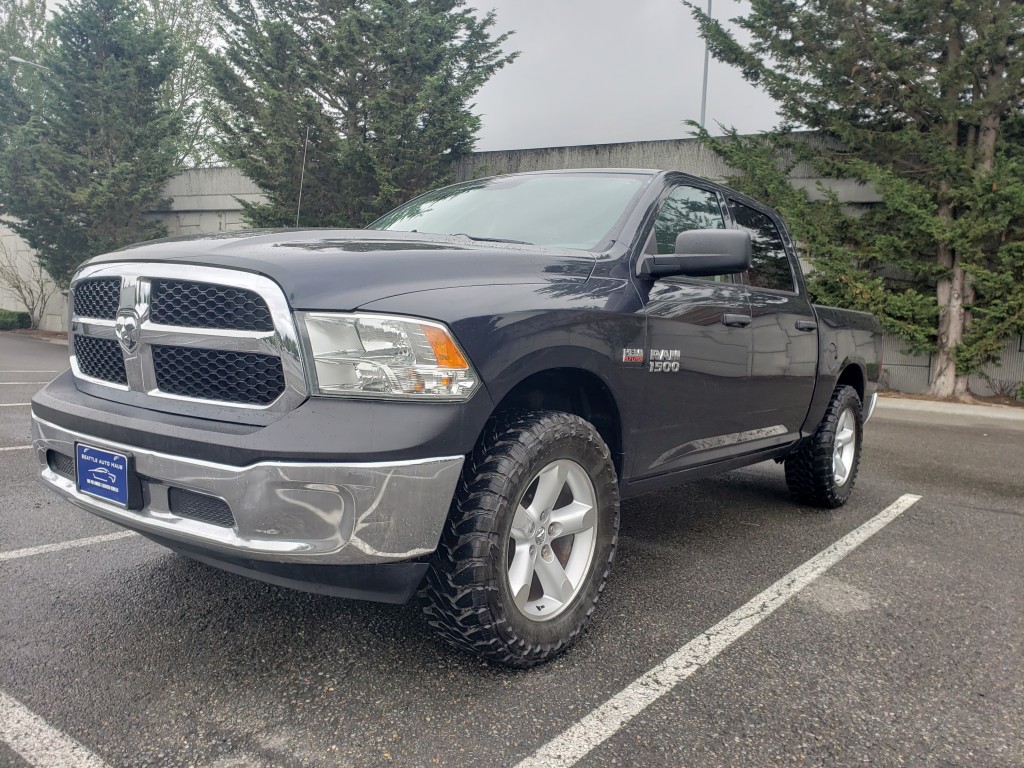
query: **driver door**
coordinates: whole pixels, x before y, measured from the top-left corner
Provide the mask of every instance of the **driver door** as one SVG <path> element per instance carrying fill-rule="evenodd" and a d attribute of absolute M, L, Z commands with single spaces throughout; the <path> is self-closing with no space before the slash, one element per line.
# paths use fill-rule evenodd
<path fill-rule="evenodd" d="M 644 296 L 648 344 L 645 360 L 644 408 L 633 470 L 634 477 L 651 477 L 735 454 L 747 424 L 745 402 L 751 366 L 751 314 L 746 290 L 726 275 L 711 277 L 670 277 L 640 281 L 639 288 Z M 691 229 L 726 229 L 720 196 L 713 190 L 678 184 L 670 189 L 662 201 L 647 246 L 648 253 L 673 253 L 677 233 Z"/>

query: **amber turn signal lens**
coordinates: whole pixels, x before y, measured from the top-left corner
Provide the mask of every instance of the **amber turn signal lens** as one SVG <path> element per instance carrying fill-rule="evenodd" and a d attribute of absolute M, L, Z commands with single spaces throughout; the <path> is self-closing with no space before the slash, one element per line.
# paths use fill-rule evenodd
<path fill-rule="evenodd" d="M 440 328 L 432 326 L 420 325 L 433 351 L 439 367 L 450 369 L 469 369 L 469 364 L 448 334 Z"/>

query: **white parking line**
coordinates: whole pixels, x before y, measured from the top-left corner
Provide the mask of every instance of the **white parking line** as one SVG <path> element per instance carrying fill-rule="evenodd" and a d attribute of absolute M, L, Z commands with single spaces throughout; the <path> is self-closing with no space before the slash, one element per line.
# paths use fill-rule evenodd
<path fill-rule="evenodd" d="M 0 407 L 20 407 L 32 405 L 29 401 L 24 403 L 12 403 L 0 404 Z"/>
<path fill-rule="evenodd" d="M 52 370 L 3 370 L 5 371 L 0 371 L 0 373 L 7 374 L 31 374 L 54 373 L 59 373 L 62 371 Z"/>
<path fill-rule="evenodd" d="M 16 700 L 0 691 L 0 741 L 5 742 L 28 763 L 36 768 L 108 768 L 107 764 L 95 754 L 67 735 L 55 729 Z"/>
<path fill-rule="evenodd" d="M 550 768 L 574 765 L 676 685 L 709 664 L 716 657 L 843 558 L 917 502 L 921 496 L 908 494 L 899 498 L 895 503 L 782 578 L 717 624 L 689 642 L 596 709 L 518 764 L 517 768 Z"/>
<path fill-rule="evenodd" d="M 34 447 L 31 445 L 21 445 L 23 446 L 18 446 L 0 447 L 0 452 L 12 451 L 19 450 L 26 450 Z"/>
<path fill-rule="evenodd" d="M 122 531 L 116 533 L 101 535 L 58 543 L 26 548 L 4 552 L 0 552 L 0 562 L 28 557 L 37 555 L 112 541 L 136 535 L 133 531 Z"/>
<path fill-rule="evenodd" d="M 49 383 L 49 379 L 45 381 L 0 381 L 0 385 L 8 385 L 29 384 L 34 385 L 45 384 Z"/>

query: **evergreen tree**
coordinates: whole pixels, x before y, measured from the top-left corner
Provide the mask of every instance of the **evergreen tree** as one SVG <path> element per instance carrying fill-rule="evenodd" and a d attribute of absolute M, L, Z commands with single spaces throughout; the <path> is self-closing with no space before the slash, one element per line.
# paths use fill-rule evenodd
<path fill-rule="evenodd" d="M 2 56 L 4 65 L 10 64 L 9 57 L 13 56 L 31 61 L 31 56 L 36 46 L 44 38 L 46 23 L 46 0 L 0 0 L 0 56 Z"/>
<path fill-rule="evenodd" d="M 182 140 L 179 159 L 180 166 L 194 168 L 213 164 L 218 160 L 213 145 L 213 131 L 209 116 L 210 102 L 213 96 L 204 60 L 214 42 L 215 28 L 215 6 L 213 0 L 144 0 L 142 7 L 153 26 L 166 28 L 179 55 L 179 62 L 172 75 L 165 82 L 161 90 L 162 104 L 165 108 L 180 115 L 183 121 Z"/>
<path fill-rule="evenodd" d="M 842 205 L 835 192 L 820 184 L 812 201 L 803 188 L 792 185 L 790 175 L 798 163 L 812 161 L 820 150 L 820 137 L 776 131 L 757 137 L 741 136 L 732 128 L 722 137 L 714 137 L 692 120 L 695 135 L 741 174 L 729 178 L 729 185 L 776 208 L 787 222 L 802 258 L 815 268 L 806 274 L 808 289 L 814 302 L 870 312 L 878 317 L 886 331 L 899 335 L 914 351 L 934 350 L 934 331 L 937 318 L 933 285 L 936 269 L 923 260 L 919 244 L 931 242 L 927 234 L 917 229 L 921 222 L 919 216 L 907 216 L 890 200 L 890 204 L 850 209 Z"/>
<path fill-rule="evenodd" d="M 159 92 L 177 64 L 165 32 L 149 26 L 132 0 L 69 0 L 50 22 L 50 42 L 38 48 L 40 94 L 37 102 L 0 149 L 0 214 L 12 217 L 14 229 L 36 250 L 37 258 L 59 285 L 66 287 L 75 269 L 88 257 L 166 233 L 161 223 L 147 220 L 143 214 L 161 203 L 161 190 L 174 171 L 179 145 L 180 117 L 159 106 Z"/>
<path fill-rule="evenodd" d="M 0 54 L 4 66 L 18 64 L 9 60 L 12 56 L 30 61 L 36 47 L 44 37 L 46 24 L 46 0 L 0 0 Z"/>
<path fill-rule="evenodd" d="M 33 62 L 38 48 L 44 38 L 46 30 L 46 0 L 0 0 L 0 151 L 9 143 L 12 130 L 26 120 L 33 100 L 38 94 L 39 69 L 26 62 Z"/>
<path fill-rule="evenodd" d="M 480 120 L 470 112 L 469 101 L 492 74 L 515 57 L 500 52 L 507 34 L 492 39 L 493 13 L 479 19 L 458 0 L 217 0 L 222 17 L 219 33 L 225 48 L 208 60 L 220 104 L 212 119 L 220 134 L 219 155 L 255 181 L 267 196 L 267 204 L 244 204 L 247 222 L 256 226 L 330 226 L 361 226 L 401 201 L 449 179 L 452 160 L 471 151 Z M 301 187 L 301 217 L 297 217 Z"/>
<path fill-rule="evenodd" d="M 734 20 L 751 38 L 747 46 L 689 2 L 714 57 L 739 68 L 747 80 L 764 88 L 779 104 L 784 123 L 778 138 L 795 125 L 817 130 L 836 141 L 780 143 L 795 157 L 811 160 L 821 173 L 872 183 L 885 200 L 860 220 L 838 218 L 829 222 L 813 204 L 799 225 L 808 243 L 828 250 L 818 288 L 835 296 L 857 297 L 886 313 L 888 326 L 902 329 L 915 346 L 931 346 L 938 355 L 932 393 L 945 397 L 966 397 L 968 375 L 996 356 L 1005 340 L 1024 331 L 1024 157 L 1021 109 L 1024 105 L 1024 3 L 1009 0 L 752 0 L 750 14 Z M 741 150 L 732 157 L 738 165 L 765 169 L 763 160 Z M 928 286 L 931 313 L 921 299 L 921 286 Z"/>

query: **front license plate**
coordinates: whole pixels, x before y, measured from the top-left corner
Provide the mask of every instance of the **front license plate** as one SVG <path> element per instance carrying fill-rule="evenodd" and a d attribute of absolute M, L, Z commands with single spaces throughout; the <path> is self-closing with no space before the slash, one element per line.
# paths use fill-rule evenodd
<path fill-rule="evenodd" d="M 81 492 L 123 506 L 128 506 L 130 472 L 128 456 L 82 444 L 76 444 L 76 458 L 78 487 Z"/>

